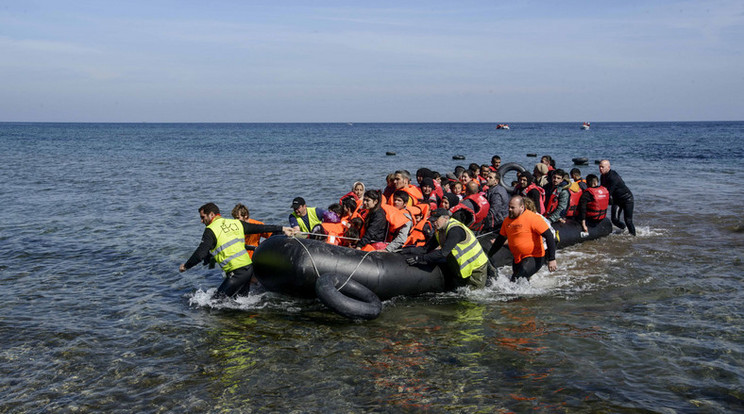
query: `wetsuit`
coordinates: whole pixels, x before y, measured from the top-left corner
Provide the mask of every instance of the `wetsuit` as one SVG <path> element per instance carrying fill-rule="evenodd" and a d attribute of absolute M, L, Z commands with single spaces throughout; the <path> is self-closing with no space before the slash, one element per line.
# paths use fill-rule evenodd
<path fill-rule="evenodd" d="M 607 189 L 610 195 L 611 213 L 611 219 L 613 224 L 621 229 L 625 229 L 626 225 L 632 235 L 636 236 L 636 230 L 633 221 L 634 198 L 632 193 L 626 185 L 618 173 L 613 170 L 609 170 L 606 174 L 602 174 L 600 178 L 601 185 Z M 622 223 L 619 218 L 621 211 L 625 224 Z"/>
<path fill-rule="evenodd" d="M 250 282 L 253 275 L 253 267 L 251 263 L 249 265 L 235 269 L 230 272 L 226 273 L 226 277 L 221 285 L 217 289 L 216 296 L 226 296 L 231 297 L 238 294 L 247 294 L 250 288 Z M 209 228 L 205 228 L 200 244 L 183 266 L 188 269 L 203 261 L 210 256 L 210 251 L 216 247 L 217 240 L 213 231 Z M 244 234 L 252 234 L 265 233 L 282 232 L 282 226 L 270 225 L 262 225 L 240 222 L 243 226 Z"/>

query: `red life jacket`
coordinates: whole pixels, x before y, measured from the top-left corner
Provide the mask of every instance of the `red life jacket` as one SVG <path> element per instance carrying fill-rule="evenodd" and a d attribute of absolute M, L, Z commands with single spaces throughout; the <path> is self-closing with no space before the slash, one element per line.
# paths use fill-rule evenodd
<path fill-rule="evenodd" d="M 586 219 L 601 220 L 605 218 L 609 202 L 609 192 L 605 187 L 601 186 L 597 187 L 584 189 L 593 196 L 593 200 L 587 203 Z"/>
<path fill-rule="evenodd" d="M 555 187 L 551 193 L 549 198 L 547 204 L 544 215 L 548 215 L 553 213 L 557 208 L 559 203 L 559 199 L 561 191 L 563 191 L 564 187 Z"/>
<path fill-rule="evenodd" d="M 463 199 L 468 199 L 472 201 L 472 202 L 480 208 L 474 215 L 474 223 L 470 227 L 471 229 L 480 228 L 482 222 L 486 217 L 488 213 L 490 206 L 487 200 L 482 193 L 476 193 L 478 194 L 469 195 Z"/>
<path fill-rule="evenodd" d="M 577 213 L 577 209 L 582 192 L 582 191 L 577 192 L 569 191 L 570 196 L 568 209 L 567 210 L 566 217 L 575 217 Z"/>
<path fill-rule="evenodd" d="M 359 197 L 352 191 L 349 192 L 341 197 L 340 196 L 339 203 L 339 204 L 343 204 L 343 200 L 349 197 L 351 197 L 356 201 L 360 201 Z"/>
<path fill-rule="evenodd" d="M 528 193 L 534 189 L 538 190 L 539 194 L 539 202 L 537 208 L 539 214 L 545 214 L 545 190 L 541 187 L 535 184 L 536 183 L 531 183 L 528 187 L 524 189 L 522 195 L 526 197 Z"/>

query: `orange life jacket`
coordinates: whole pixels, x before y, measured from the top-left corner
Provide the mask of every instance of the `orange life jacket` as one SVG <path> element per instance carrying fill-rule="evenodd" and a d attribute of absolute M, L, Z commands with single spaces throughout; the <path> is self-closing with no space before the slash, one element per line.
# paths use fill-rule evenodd
<path fill-rule="evenodd" d="M 326 222 L 320 224 L 324 232 L 328 237 L 325 238 L 326 243 L 336 245 L 341 245 L 343 240 L 338 237 L 343 236 L 346 229 L 346 227 L 342 222 L 336 223 L 324 223 Z"/>
<path fill-rule="evenodd" d="M 407 246 L 424 246 L 430 236 L 434 234 L 434 230 L 431 223 L 427 220 L 421 220 L 413 227 L 404 245 Z M 427 234 L 429 235 L 427 238 Z"/>
<path fill-rule="evenodd" d="M 407 212 L 406 210 L 400 210 L 392 206 L 383 204 L 379 206 L 384 210 L 387 220 L 389 224 L 388 229 L 388 233 L 386 241 L 391 241 L 397 233 L 404 225 L 413 220 L 406 217 L 404 211 Z"/>
<path fill-rule="evenodd" d="M 600 187 L 587 188 L 586 191 L 593 195 L 593 200 L 587 203 L 586 219 L 601 220 L 605 218 L 609 202 L 609 192 L 604 186 L 598 186 Z"/>
<path fill-rule="evenodd" d="M 273 233 L 260 233 L 258 234 L 245 234 L 245 244 L 249 246 L 257 246 L 260 242 L 261 238 L 269 238 Z M 248 218 L 248 223 L 255 224 L 263 225 L 264 223 L 260 221 Z M 252 258 L 254 251 L 252 250 L 248 250 L 248 255 Z"/>

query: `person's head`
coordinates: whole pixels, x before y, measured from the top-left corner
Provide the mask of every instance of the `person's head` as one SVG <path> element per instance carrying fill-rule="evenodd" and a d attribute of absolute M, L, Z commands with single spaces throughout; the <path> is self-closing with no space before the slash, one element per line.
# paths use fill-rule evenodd
<path fill-rule="evenodd" d="M 453 172 L 455 177 L 459 177 L 462 173 L 462 172 L 466 170 L 463 166 L 458 166 L 460 165 L 456 166 Z"/>
<path fill-rule="evenodd" d="M 531 174 L 525 171 L 518 174 L 518 178 L 519 184 L 521 188 L 526 188 L 531 184 L 532 184 L 534 180 Z"/>
<path fill-rule="evenodd" d="M 451 186 L 452 191 L 455 195 L 459 195 L 462 194 L 463 186 L 462 182 L 461 182 L 457 181 L 459 182 L 454 182 Z"/>
<path fill-rule="evenodd" d="M 453 193 L 449 192 L 445 192 L 442 199 L 440 203 L 440 208 L 450 209 L 458 204 L 459 204 L 459 199 L 457 195 Z"/>
<path fill-rule="evenodd" d="M 202 223 L 206 226 L 208 226 L 216 216 L 220 215 L 220 211 L 217 205 L 211 202 L 205 204 L 198 209 Z"/>
<path fill-rule="evenodd" d="M 406 208 L 405 207 L 408 202 L 410 197 L 409 198 L 409 194 L 402 190 L 398 190 L 394 192 L 393 197 L 393 203 L 394 207 L 398 209 L 401 209 Z"/>
<path fill-rule="evenodd" d="M 430 169 L 426 168 L 421 168 L 416 171 L 416 179 L 418 184 L 421 185 L 424 178 L 433 178 L 434 174 Z"/>
<path fill-rule="evenodd" d="M 381 197 L 380 190 L 367 190 L 364 195 L 363 200 L 363 205 L 366 209 L 371 211 L 379 208 Z"/>
<path fill-rule="evenodd" d="M 363 198 L 364 193 L 365 191 L 365 187 L 363 183 L 358 181 L 353 184 L 352 190 L 356 196 L 360 199 Z"/>
<path fill-rule="evenodd" d="M 429 196 L 433 191 L 435 187 L 434 183 L 432 178 L 426 177 L 421 182 L 421 191 L 423 195 Z"/>
<path fill-rule="evenodd" d="M 572 168 L 570 171 L 571 178 L 575 181 L 577 181 L 581 179 L 581 173 L 580 169 L 576 168 Z"/>
<path fill-rule="evenodd" d="M 476 180 L 472 180 L 466 184 L 466 194 L 468 195 L 472 195 L 476 194 L 480 191 L 480 187 L 478 183 Z"/>
<path fill-rule="evenodd" d="M 341 204 L 343 212 L 342 211 L 342 216 L 352 215 L 351 214 L 356 211 L 357 207 L 357 203 L 353 198 L 349 197 L 343 199 Z M 363 198 L 363 196 L 359 198 Z"/>
<path fill-rule="evenodd" d="M 472 178 L 471 173 L 469 170 L 464 170 L 460 176 L 460 181 L 464 184 L 465 184 L 471 181 Z"/>
<path fill-rule="evenodd" d="M 541 157 L 541 161 L 539 161 L 547 166 L 549 166 L 551 165 L 552 157 L 549 155 L 545 155 Z"/>
<path fill-rule="evenodd" d="M 536 179 L 540 179 L 540 177 L 545 176 L 548 172 L 548 168 L 546 164 L 542 163 L 537 163 L 534 168 L 533 170 L 533 174 L 535 178 Z"/>
<path fill-rule="evenodd" d="M 340 217 L 342 216 L 343 212 L 343 208 L 341 204 L 337 203 L 332 203 L 334 204 L 329 205 L 327 210 L 332 212 L 336 214 Z"/>
<path fill-rule="evenodd" d="M 307 213 L 307 209 L 305 200 L 301 197 L 297 197 L 292 200 L 291 208 L 293 209 L 294 213 L 301 217 L 304 217 Z"/>
<path fill-rule="evenodd" d="M 359 217 L 355 217 L 349 221 L 349 227 L 344 231 L 344 236 L 350 238 L 359 238 L 364 221 Z M 356 244 L 356 241 L 350 241 L 351 246 Z"/>
<path fill-rule="evenodd" d="M 480 170 L 480 165 L 476 163 L 470 163 L 468 168 L 471 172 L 475 171 L 476 172 Z"/>
<path fill-rule="evenodd" d="M 250 216 L 250 215 L 249 211 L 247 207 L 241 203 L 239 203 L 235 205 L 235 206 L 232 210 L 231 214 L 233 218 L 243 221 L 247 222 Z"/>
<path fill-rule="evenodd" d="M 509 218 L 514 219 L 518 218 L 525 210 L 524 198 L 518 195 L 511 198 L 509 202 L 508 208 L 508 212 Z"/>
<path fill-rule="evenodd" d="M 499 169 L 501 164 L 501 160 L 500 156 L 496 155 L 493 155 L 491 159 L 491 167 L 496 170 L 498 170 Z"/>
<path fill-rule="evenodd" d="M 386 178 L 386 182 L 388 187 L 394 187 L 395 185 L 395 173 L 389 173 Z"/>
<path fill-rule="evenodd" d="M 599 179 L 596 175 L 592 174 L 588 174 L 590 175 L 587 175 L 586 180 L 587 187 L 593 188 L 599 186 Z"/>
<path fill-rule="evenodd" d="M 486 178 L 487 178 L 486 184 L 491 188 L 495 187 L 496 186 L 500 183 L 501 178 L 499 173 L 495 171 L 492 171 L 487 174 Z"/>
<path fill-rule="evenodd" d="M 602 160 L 601 160 L 599 164 L 599 168 L 600 174 L 604 175 L 604 174 L 608 173 L 611 169 L 610 161 L 606 159 Z"/>
<path fill-rule="evenodd" d="M 525 210 L 529 210 L 533 212 L 537 213 L 537 209 L 534 200 L 528 197 L 524 197 L 523 200 L 525 208 Z"/>
<path fill-rule="evenodd" d="M 451 216 L 450 210 L 443 208 L 438 208 L 433 211 L 430 216 L 429 220 L 436 231 L 437 230 L 445 227 L 448 221 Z"/>
<path fill-rule="evenodd" d="M 395 172 L 394 179 L 395 188 L 399 189 L 406 188 L 410 183 L 410 173 L 405 170 L 399 170 Z"/>
<path fill-rule="evenodd" d="M 490 170 L 489 166 L 487 164 L 483 164 L 480 168 L 480 176 L 485 178 L 489 172 Z"/>
<path fill-rule="evenodd" d="M 552 182 L 554 186 L 558 186 L 565 180 L 566 176 L 566 175 L 565 171 L 561 169 L 558 169 L 554 171 L 553 175 Z"/>

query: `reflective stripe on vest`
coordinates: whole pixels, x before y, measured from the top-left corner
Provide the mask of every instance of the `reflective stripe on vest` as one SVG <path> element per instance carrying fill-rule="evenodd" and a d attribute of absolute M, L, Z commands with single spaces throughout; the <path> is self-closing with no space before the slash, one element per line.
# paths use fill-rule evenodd
<path fill-rule="evenodd" d="M 216 247 L 210 251 L 215 260 L 225 272 L 230 272 L 236 269 L 250 265 L 252 261 L 245 248 L 245 237 L 243 225 L 239 220 L 225 219 L 221 217 L 217 217 L 206 227 L 214 233 L 216 240 Z"/>
<path fill-rule="evenodd" d="M 293 212 L 292 214 L 297 220 L 299 226 L 302 231 L 307 233 L 311 232 L 316 225 L 321 224 L 321 220 L 317 217 L 316 207 L 307 208 L 307 216 L 309 220 L 310 228 L 308 229 L 302 217 Z"/>
<path fill-rule="evenodd" d="M 445 235 L 454 227 L 462 228 L 466 234 L 466 239 L 457 244 L 452 251 L 453 256 L 458 264 L 461 277 L 464 278 L 470 277 L 473 271 L 487 263 L 488 259 L 473 232 L 465 225 L 454 219 L 450 219 L 448 222 L 444 232 Z M 443 240 L 440 239 L 441 231 L 436 231 L 436 237 L 441 247 Z"/>

